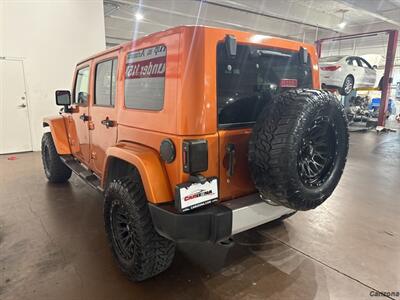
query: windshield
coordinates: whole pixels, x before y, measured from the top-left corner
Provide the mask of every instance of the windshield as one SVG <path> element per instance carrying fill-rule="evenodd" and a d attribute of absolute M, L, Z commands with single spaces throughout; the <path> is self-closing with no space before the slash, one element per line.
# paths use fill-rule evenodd
<path fill-rule="evenodd" d="M 256 46 L 242 45 L 237 45 L 237 55 L 233 58 L 228 57 L 224 43 L 220 43 L 217 48 L 217 88 L 218 110 L 218 119 L 220 127 L 244 125 L 250 125 L 256 121 L 258 115 L 261 111 L 268 99 L 286 89 L 299 87 L 300 88 L 312 88 L 311 62 L 309 57 L 307 64 L 300 64 L 300 60 L 298 52 Z"/>
<path fill-rule="evenodd" d="M 336 62 L 342 59 L 345 56 L 329 56 L 327 57 L 323 57 L 319 59 L 319 62 Z"/>

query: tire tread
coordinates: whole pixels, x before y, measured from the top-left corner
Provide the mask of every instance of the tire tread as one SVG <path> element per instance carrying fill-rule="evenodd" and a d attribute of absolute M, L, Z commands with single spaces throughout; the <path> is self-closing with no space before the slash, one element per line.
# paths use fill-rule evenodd
<path fill-rule="evenodd" d="M 108 236 L 109 243 L 114 257 L 122 271 L 133 281 L 142 281 L 158 274 L 167 269 L 171 264 L 173 260 L 175 252 L 175 243 L 159 235 L 156 231 L 153 225 L 144 189 L 138 172 L 135 170 L 133 176 L 126 177 L 112 181 L 106 191 L 105 198 L 104 214 L 106 231 Z M 119 199 L 126 207 L 135 219 L 134 229 L 135 233 L 134 238 L 135 250 L 133 262 L 129 263 L 120 259 L 118 254 L 113 247 L 113 240 L 111 236 L 112 232 L 109 225 L 109 214 L 108 207 L 114 199 Z"/>
<path fill-rule="evenodd" d="M 348 139 L 347 124 L 344 109 L 331 93 L 325 91 L 300 89 L 289 91 L 274 98 L 272 103 L 261 112 L 253 129 L 253 133 L 249 145 L 249 163 L 254 183 L 262 196 L 279 204 L 297 210 L 306 210 L 314 208 L 322 203 L 333 191 L 342 174 L 346 160 L 345 157 L 342 165 L 336 175 L 338 178 L 336 183 L 321 193 L 317 194 L 313 197 L 306 197 L 296 188 L 299 182 L 296 182 L 293 168 L 289 167 L 291 153 L 297 153 L 297 149 L 294 149 L 296 140 L 301 133 L 296 131 L 298 124 L 306 115 L 306 113 L 317 109 L 322 105 L 327 103 L 339 112 L 340 118 L 344 123 L 343 128 L 345 128 L 344 137 L 345 142 L 344 149 L 345 156 L 347 156 L 348 146 Z"/>
<path fill-rule="evenodd" d="M 50 131 L 43 134 L 41 145 L 42 145 L 42 158 L 43 164 L 45 171 L 46 176 L 50 182 L 55 183 L 63 183 L 69 180 L 73 172 L 63 163 L 58 154 Z M 46 146 L 48 148 L 49 156 L 49 161 L 45 164 L 45 154 L 44 150 Z"/>

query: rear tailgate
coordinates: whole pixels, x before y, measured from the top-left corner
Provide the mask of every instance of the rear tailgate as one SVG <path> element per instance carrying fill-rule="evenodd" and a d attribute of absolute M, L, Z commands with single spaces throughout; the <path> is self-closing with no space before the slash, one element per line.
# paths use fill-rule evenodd
<path fill-rule="evenodd" d="M 248 166 L 248 158 L 247 154 L 248 150 L 248 143 L 252 129 L 240 129 L 236 130 L 219 130 L 219 142 L 220 164 L 219 168 L 220 172 L 219 174 L 220 182 L 220 200 L 227 200 L 251 193 L 255 191 L 254 185 L 251 179 L 250 172 Z M 231 175 L 229 174 L 230 160 L 230 155 L 234 156 Z"/>
<path fill-rule="evenodd" d="M 219 138 L 219 168 L 220 188 L 219 192 L 221 200 L 227 200 L 255 192 L 248 164 L 248 145 L 253 126 L 259 114 L 270 101 L 274 95 L 288 89 L 297 88 L 313 88 L 311 63 L 309 58 L 305 63 L 301 63 L 299 52 L 279 49 L 263 46 L 251 46 L 243 44 L 238 44 L 236 57 L 228 57 L 223 42 L 217 46 L 217 91 Z"/>

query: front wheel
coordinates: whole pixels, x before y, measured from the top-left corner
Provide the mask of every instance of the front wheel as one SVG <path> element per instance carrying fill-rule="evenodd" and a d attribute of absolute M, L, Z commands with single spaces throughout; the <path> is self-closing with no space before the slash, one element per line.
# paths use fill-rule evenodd
<path fill-rule="evenodd" d="M 42 140 L 42 149 L 41 147 L 42 155 L 42 160 L 45 174 L 49 181 L 53 183 L 63 183 L 67 181 L 71 176 L 72 172 L 61 160 L 57 152 L 51 133 L 48 132 L 43 135 Z"/>
<path fill-rule="evenodd" d="M 142 281 L 158 274 L 167 269 L 172 263 L 175 251 L 175 243 L 159 235 L 154 228 L 149 210 L 145 192 L 138 172 L 135 169 L 135 173 L 131 176 L 113 181 L 106 190 L 104 206 L 104 217 L 105 227 L 112 253 L 121 270 L 128 275 L 129 279 L 136 281 Z"/>

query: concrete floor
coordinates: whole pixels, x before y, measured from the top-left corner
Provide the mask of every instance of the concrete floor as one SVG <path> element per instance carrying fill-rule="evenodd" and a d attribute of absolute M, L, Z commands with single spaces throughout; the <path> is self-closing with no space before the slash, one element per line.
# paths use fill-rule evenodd
<path fill-rule="evenodd" d="M 19 154 L 16 160 L 7 160 L 8 156 L 0 156 L 0 299 L 119 299 L 234 299 L 370 299 L 371 290 L 400 292 L 400 134 L 394 133 L 378 136 L 374 133 L 357 134 L 352 133 L 350 156 L 341 182 L 331 198 L 316 210 L 299 213 L 280 224 L 264 225 L 234 237 L 235 243 L 232 247 L 198 244 L 181 244 L 171 269 L 155 278 L 139 284 L 128 281 L 117 268 L 111 257 L 103 228 L 102 209 L 102 196 L 87 186 L 74 175 L 68 185 L 50 185 L 44 177 L 39 153 Z"/>

